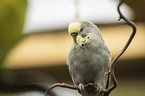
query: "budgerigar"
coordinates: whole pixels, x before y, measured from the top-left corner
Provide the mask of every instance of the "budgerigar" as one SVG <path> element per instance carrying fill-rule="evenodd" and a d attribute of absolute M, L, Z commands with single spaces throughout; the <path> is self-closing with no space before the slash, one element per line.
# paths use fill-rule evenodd
<path fill-rule="evenodd" d="M 110 52 L 107 46 L 104 41 L 100 31 L 98 27 L 94 24 L 88 21 L 75 21 L 77 22 L 72 22 L 69 26 L 68 30 L 70 35 L 72 36 L 72 46 L 69 54 L 68 57 L 67 63 L 69 67 L 69 71 L 73 81 L 75 85 L 79 87 L 81 91 L 80 92 L 81 95 L 84 96 L 102 96 L 102 95 L 101 91 L 106 88 L 106 85 L 108 77 L 107 72 L 108 74 L 111 63 L 111 57 Z M 89 87 L 84 87 L 84 86 L 89 83 L 94 83 L 95 87 L 87 86 Z"/>

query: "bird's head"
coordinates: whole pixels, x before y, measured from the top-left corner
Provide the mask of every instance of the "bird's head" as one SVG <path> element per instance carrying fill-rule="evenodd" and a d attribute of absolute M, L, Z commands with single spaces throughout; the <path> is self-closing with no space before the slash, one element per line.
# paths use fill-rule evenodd
<path fill-rule="evenodd" d="M 83 48 L 85 47 L 85 43 L 89 40 L 90 40 L 92 36 L 91 36 L 90 32 L 91 33 L 95 32 L 97 27 L 93 23 L 86 21 L 80 21 L 76 22 L 72 22 L 69 26 L 68 30 L 70 37 L 71 35 L 73 39 L 73 43 L 74 47 L 77 45 L 78 45 Z"/>

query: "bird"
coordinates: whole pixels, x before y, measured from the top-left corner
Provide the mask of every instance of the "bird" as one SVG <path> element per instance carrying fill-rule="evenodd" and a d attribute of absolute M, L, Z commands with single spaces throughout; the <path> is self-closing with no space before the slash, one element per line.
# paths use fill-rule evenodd
<path fill-rule="evenodd" d="M 80 93 L 83 96 L 103 96 L 102 90 L 106 88 L 107 84 L 109 69 L 111 65 L 111 55 L 109 49 L 106 44 L 97 25 L 96 25 L 89 21 L 75 21 L 71 23 L 70 23 L 68 28 L 68 32 L 69 34 L 72 38 L 72 42 L 71 49 L 70 51 L 66 62 L 68 66 L 69 72 L 73 81 L 75 86 L 77 86 L 80 90 L 79 94 Z M 91 86 L 84 87 L 88 84 L 94 84 Z"/>

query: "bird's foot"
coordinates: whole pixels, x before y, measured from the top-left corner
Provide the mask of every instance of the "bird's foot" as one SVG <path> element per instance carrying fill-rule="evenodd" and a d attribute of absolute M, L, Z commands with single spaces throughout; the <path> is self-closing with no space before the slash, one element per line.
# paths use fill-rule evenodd
<path fill-rule="evenodd" d="M 80 95 L 82 92 L 83 90 L 84 92 L 84 86 L 81 82 L 78 86 Z"/>
<path fill-rule="evenodd" d="M 102 95 L 103 93 L 102 88 L 97 88 L 97 92 L 99 93 L 99 96 L 104 96 Z"/>
<path fill-rule="evenodd" d="M 102 92 L 102 89 L 101 88 L 97 88 L 97 92 L 100 93 Z"/>

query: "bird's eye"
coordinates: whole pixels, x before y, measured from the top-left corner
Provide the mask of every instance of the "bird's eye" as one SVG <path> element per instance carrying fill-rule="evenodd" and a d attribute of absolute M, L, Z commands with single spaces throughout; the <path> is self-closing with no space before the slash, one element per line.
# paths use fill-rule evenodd
<path fill-rule="evenodd" d="M 73 37 L 75 37 L 79 34 L 75 32 L 73 33 L 71 33 L 72 38 Z"/>
<path fill-rule="evenodd" d="M 80 31 L 83 31 L 84 28 L 81 28 Z"/>

